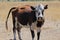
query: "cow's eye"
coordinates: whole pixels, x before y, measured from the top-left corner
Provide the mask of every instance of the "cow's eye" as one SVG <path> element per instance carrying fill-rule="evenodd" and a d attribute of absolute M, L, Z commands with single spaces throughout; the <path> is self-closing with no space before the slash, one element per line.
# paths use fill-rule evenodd
<path fill-rule="evenodd" d="M 40 13 L 37 14 L 40 15 Z"/>
<path fill-rule="evenodd" d="M 44 14 L 44 9 L 42 12 L 43 16 Z"/>

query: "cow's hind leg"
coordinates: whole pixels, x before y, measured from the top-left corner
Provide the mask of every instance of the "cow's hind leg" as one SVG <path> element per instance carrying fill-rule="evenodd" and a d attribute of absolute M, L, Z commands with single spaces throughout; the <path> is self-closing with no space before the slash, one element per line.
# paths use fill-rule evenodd
<path fill-rule="evenodd" d="M 16 28 L 15 23 L 15 19 L 13 17 L 13 28 L 14 40 L 16 40 Z"/>
<path fill-rule="evenodd" d="M 17 17 L 13 17 L 13 28 L 14 40 L 16 40 L 16 30 L 18 26 L 17 23 L 18 25 Z"/>
<path fill-rule="evenodd" d="M 21 38 L 20 32 L 21 34 L 21 28 L 22 28 L 18 22 L 17 27 L 17 29 L 19 40 L 23 40 Z"/>
<path fill-rule="evenodd" d="M 14 26 L 13 28 L 14 40 L 16 40 L 16 28 Z"/>

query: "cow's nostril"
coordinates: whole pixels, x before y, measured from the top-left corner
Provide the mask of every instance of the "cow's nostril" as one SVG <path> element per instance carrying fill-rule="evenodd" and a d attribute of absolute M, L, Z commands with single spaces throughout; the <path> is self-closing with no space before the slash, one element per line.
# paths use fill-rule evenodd
<path fill-rule="evenodd" d="M 42 20 L 42 17 L 41 18 Z"/>
<path fill-rule="evenodd" d="M 38 20 L 42 20 L 42 17 L 38 17 Z"/>
<path fill-rule="evenodd" d="M 38 18 L 39 20 L 39 17 Z"/>

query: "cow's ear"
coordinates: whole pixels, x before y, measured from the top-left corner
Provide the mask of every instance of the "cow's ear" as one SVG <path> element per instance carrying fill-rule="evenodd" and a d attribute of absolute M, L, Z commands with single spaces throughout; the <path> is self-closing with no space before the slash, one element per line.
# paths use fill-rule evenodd
<path fill-rule="evenodd" d="M 32 5 L 31 8 L 32 10 L 36 10 L 35 9 Z"/>
<path fill-rule="evenodd" d="M 45 4 L 44 9 L 48 9 L 48 5 L 46 5 Z"/>

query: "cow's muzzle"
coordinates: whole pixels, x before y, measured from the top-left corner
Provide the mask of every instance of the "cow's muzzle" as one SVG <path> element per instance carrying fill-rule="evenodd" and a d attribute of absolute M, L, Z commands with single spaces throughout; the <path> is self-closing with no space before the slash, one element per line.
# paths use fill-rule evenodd
<path fill-rule="evenodd" d="M 38 17 L 38 21 L 43 21 L 45 19 L 42 17 Z"/>

